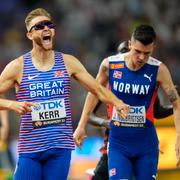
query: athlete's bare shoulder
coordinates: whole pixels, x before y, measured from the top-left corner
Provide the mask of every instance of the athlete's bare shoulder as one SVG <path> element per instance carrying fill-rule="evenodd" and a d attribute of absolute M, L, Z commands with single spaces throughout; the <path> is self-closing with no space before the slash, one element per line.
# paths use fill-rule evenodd
<path fill-rule="evenodd" d="M 169 70 L 165 64 L 163 63 L 162 62 L 159 66 L 158 72 L 157 81 L 161 83 L 163 81 L 165 80 L 163 79 L 167 79 L 168 77 L 168 79 L 172 77 L 171 76 Z"/>
<path fill-rule="evenodd" d="M 17 58 L 8 63 L 2 72 L 0 76 L 0 84 L 1 84 L 0 88 L 0 92 L 3 93 L 10 89 L 10 88 L 15 87 L 17 88 L 18 87 L 20 83 L 22 78 L 23 66 L 23 59 L 24 58 L 21 57 Z"/>
<path fill-rule="evenodd" d="M 69 74 L 69 76 L 71 76 L 78 72 L 82 71 L 82 70 L 84 71 L 85 69 L 83 65 L 81 63 L 77 58 L 73 56 L 68 54 L 63 54 L 62 52 L 62 56 L 66 67 Z"/>
<path fill-rule="evenodd" d="M 107 76 L 108 78 L 109 74 L 109 62 L 108 58 L 107 58 L 103 59 L 103 60 L 101 64 L 99 70 L 100 75 L 101 73 Z"/>
<path fill-rule="evenodd" d="M 79 61 L 77 58 L 72 55 L 68 54 L 66 54 L 62 53 L 62 55 L 63 59 L 66 64 L 70 63 L 74 63 L 75 61 Z"/>
<path fill-rule="evenodd" d="M 108 58 L 105 58 L 105 60 L 104 58 L 101 64 L 101 65 L 107 67 L 105 68 L 109 68 L 109 62 Z"/>
<path fill-rule="evenodd" d="M 17 80 L 17 82 L 22 75 L 23 65 L 23 57 L 21 56 L 9 62 L 4 69 L 1 75 L 1 77 L 11 79 Z"/>
<path fill-rule="evenodd" d="M 21 56 L 11 61 L 7 66 L 8 66 L 9 64 L 10 68 L 17 69 L 19 70 L 23 68 L 23 63 L 24 65 L 23 60 L 23 56 Z"/>

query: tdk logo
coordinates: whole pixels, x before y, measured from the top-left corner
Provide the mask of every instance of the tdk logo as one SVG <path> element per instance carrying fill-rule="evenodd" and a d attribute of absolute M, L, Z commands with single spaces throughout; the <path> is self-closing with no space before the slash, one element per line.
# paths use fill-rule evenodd
<path fill-rule="evenodd" d="M 34 110 L 38 111 L 39 110 L 47 110 L 61 108 L 63 107 L 63 101 L 59 100 L 57 101 L 53 101 L 43 102 L 39 103 L 39 106 L 38 107 L 34 107 Z"/>
<path fill-rule="evenodd" d="M 133 114 L 142 114 L 143 112 L 143 107 L 130 107 L 130 112 L 128 113 Z"/>
<path fill-rule="evenodd" d="M 48 103 L 44 102 L 40 104 L 42 105 L 44 110 L 49 109 L 59 108 L 63 107 L 62 102 L 63 101 L 55 101 L 51 102 L 46 102 Z"/>

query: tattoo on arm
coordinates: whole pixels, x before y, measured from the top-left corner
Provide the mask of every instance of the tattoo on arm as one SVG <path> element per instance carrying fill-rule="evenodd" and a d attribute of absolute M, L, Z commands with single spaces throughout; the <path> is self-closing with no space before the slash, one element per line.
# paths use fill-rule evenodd
<path fill-rule="evenodd" d="M 170 90 L 168 96 L 171 103 L 172 103 L 177 100 L 177 95 L 175 91 L 174 90 Z"/>

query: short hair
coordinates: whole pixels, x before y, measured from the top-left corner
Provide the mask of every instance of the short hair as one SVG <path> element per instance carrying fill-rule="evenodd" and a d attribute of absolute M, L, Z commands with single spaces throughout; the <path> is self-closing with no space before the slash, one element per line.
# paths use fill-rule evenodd
<path fill-rule="evenodd" d="M 128 42 L 129 41 L 124 41 L 120 43 L 117 49 L 117 53 L 125 53 L 129 51 Z"/>
<path fill-rule="evenodd" d="M 36 8 L 38 9 L 35 9 L 28 13 L 28 14 L 25 20 L 25 24 L 27 29 L 28 29 L 30 23 L 32 19 L 33 19 L 38 16 L 45 16 L 49 18 L 51 21 L 51 16 L 45 9 L 41 8 Z"/>
<path fill-rule="evenodd" d="M 132 34 L 132 35 L 131 39 L 133 40 L 137 40 L 141 42 L 142 44 L 147 45 L 148 45 L 156 41 L 156 34 L 152 26 L 148 25 L 140 25 L 136 27 Z"/>

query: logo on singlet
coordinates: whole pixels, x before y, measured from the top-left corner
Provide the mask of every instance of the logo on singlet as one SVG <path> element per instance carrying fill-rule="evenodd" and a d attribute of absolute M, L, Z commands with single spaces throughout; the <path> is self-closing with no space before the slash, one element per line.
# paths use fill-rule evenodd
<path fill-rule="evenodd" d="M 56 71 L 54 75 L 54 77 L 60 77 L 64 76 L 64 71 Z"/>
<path fill-rule="evenodd" d="M 151 79 L 153 75 L 152 73 L 149 77 L 147 74 L 144 74 L 144 77 L 148 79 L 149 79 L 150 83 L 152 80 Z"/>
<path fill-rule="evenodd" d="M 33 76 L 28 75 L 28 80 L 32 80 L 40 75 L 40 74 L 40 73 Z"/>

